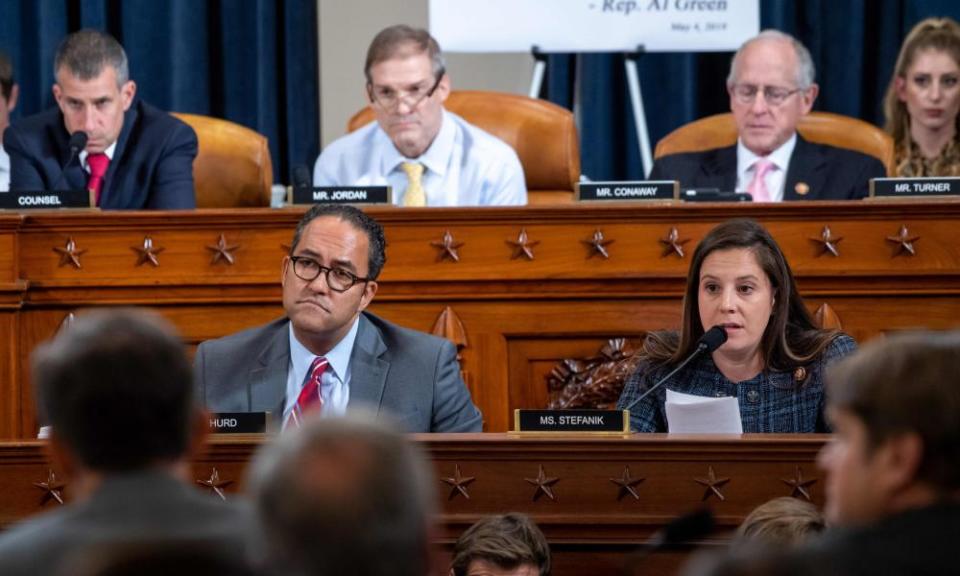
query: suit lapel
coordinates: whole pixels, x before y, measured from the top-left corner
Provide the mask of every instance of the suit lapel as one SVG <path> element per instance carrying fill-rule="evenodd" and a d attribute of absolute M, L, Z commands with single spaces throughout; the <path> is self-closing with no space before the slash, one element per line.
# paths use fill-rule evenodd
<path fill-rule="evenodd" d="M 709 188 L 715 188 L 721 191 L 734 191 L 736 186 L 737 167 L 736 162 L 736 146 L 713 150 L 702 162 L 702 174 L 698 187 Z"/>
<path fill-rule="evenodd" d="M 124 115 L 123 127 L 117 140 L 117 144 L 103 181 L 100 206 L 108 206 L 112 208 L 126 208 L 126 203 L 121 196 L 122 191 L 115 191 L 113 185 L 115 177 L 122 163 L 132 129 L 138 118 L 137 101 L 134 101 Z"/>
<path fill-rule="evenodd" d="M 83 170 L 78 154 L 63 171 L 63 181 L 58 188 L 73 190 L 83 190 L 87 189 L 88 174 Z M 60 122 L 55 130 L 57 146 L 59 149 L 59 166 L 65 166 L 70 159 L 70 148 L 69 141 L 70 135 L 66 130 L 62 113 L 60 115 Z M 56 182 L 58 176 L 49 183 L 52 187 Z"/>
<path fill-rule="evenodd" d="M 249 400 L 250 412 L 271 411 L 277 418 L 282 418 L 285 399 L 287 378 L 290 359 L 289 334 L 289 321 L 281 322 L 258 359 L 257 366 L 249 372 L 248 379 Z"/>
<path fill-rule="evenodd" d="M 386 353 L 387 348 L 377 327 L 362 314 L 358 318 L 359 328 L 350 359 L 351 380 L 348 409 L 363 408 L 379 412 L 382 402 L 386 379 L 391 364 L 381 357 Z"/>
<path fill-rule="evenodd" d="M 787 201 L 806 200 L 814 200 L 822 197 L 825 185 L 826 169 L 826 162 L 820 149 L 807 142 L 798 134 L 795 148 L 791 156 L 785 183 L 783 199 Z M 797 194 L 798 189 L 807 190 L 807 194 Z"/>

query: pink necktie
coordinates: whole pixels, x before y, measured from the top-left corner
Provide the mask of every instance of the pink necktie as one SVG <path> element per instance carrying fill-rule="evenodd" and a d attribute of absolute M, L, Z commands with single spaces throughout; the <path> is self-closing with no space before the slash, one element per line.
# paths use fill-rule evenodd
<path fill-rule="evenodd" d="M 95 193 L 95 204 L 100 207 L 100 200 L 103 181 L 103 178 L 108 168 L 111 159 L 104 153 L 95 153 L 87 155 L 87 163 L 90 169 L 90 176 L 88 181 L 87 188 Z"/>
<path fill-rule="evenodd" d="M 777 168 L 775 164 L 769 160 L 761 158 L 753 164 L 754 176 L 746 191 L 751 195 L 754 202 L 770 202 L 771 198 L 765 181 L 765 177 L 772 169 Z"/>
<path fill-rule="evenodd" d="M 322 376 L 329 364 L 325 357 L 317 357 L 313 361 L 308 372 L 307 379 L 301 390 L 296 403 L 288 418 L 286 426 L 299 427 L 303 418 L 311 413 L 320 413 L 323 406 L 323 399 L 321 394 Z"/>

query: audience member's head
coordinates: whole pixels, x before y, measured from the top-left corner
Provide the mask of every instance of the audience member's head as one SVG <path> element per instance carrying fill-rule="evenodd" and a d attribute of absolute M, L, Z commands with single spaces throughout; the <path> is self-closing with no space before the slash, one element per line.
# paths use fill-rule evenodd
<path fill-rule="evenodd" d="M 86 150 L 91 153 L 102 153 L 118 139 L 124 123 L 124 114 L 132 104 L 137 86 L 129 77 L 127 57 L 122 47 L 112 36 L 96 30 L 84 29 L 69 35 L 59 45 L 54 58 L 54 73 L 56 81 L 53 87 L 53 93 L 63 115 L 66 130 L 71 134 L 80 131 L 86 132 L 88 139 Z"/>
<path fill-rule="evenodd" d="M 358 576 L 424 576 L 431 562 L 429 536 L 431 516 L 434 510 L 434 486 L 429 482 L 424 459 L 412 443 L 372 419 L 354 415 L 348 418 L 315 419 L 282 436 L 258 455 L 251 469 L 250 484 L 260 530 L 257 545 L 262 547 L 257 564 L 281 574 L 350 574 Z"/>
<path fill-rule="evenodd" d="M 831 523 L 848 525 L 870 523 L 897 512 L 928 505 L 960 491 L 960 370 L 960 332 L 941 333 L 920 332 L 894 335 L 872 341 L 855 354 L 834 365 L 827 373 L 827 412 L 836 433 L 820 454 L 820 464 L 827 472 L 825 513 Z"/>
<path fill-rule="evenodd" d="M 192 371 L 181 340 L 174 329 L 160 317 L 146 310 L 92 311 L 80 316 L 53 340 L 40 346 L 33 355 L 33 377 L 40 411 L 52 428 L 52 438 L 71 464 L 84 470 L 107 473 L 129 471 L 180 461 L 185 457 L 204 425 L 194 401 Z"/>
<path fill-rule="evenodd" d="M 368 50 L 365 67 L 366 86 L 369 99 L 381 128 L 387 133 L 397 150 L 407 158 L 416 158 L 423 154 L 438 134 L 442 123 L 443 103 L 450 93 L 450 81 L 446 74 L 443 56 L 436 40 L 425 30 L 412 28 L 405 25 L 395 25 L 382 30 L 373 40 Z"/>
<path fill-rule="evenodd" d="M 18 100 L 19 88 L 15 81 L 14 71 L 10 58 L 4 53 L 0 51 L 0 145 L 2 145 L 2 139 L 4 131 L 9 124 L 9 115 L 15 108 Z"/>
<path fill-rule="evenodd" d="M 759 156 L 767 156 L 786 142 L 795 134 L 797 125 L 802 117 L 811 111 L 819 87 L 814 83 L 815 71 L 809 51 L 794 37 L 776 30 L 766 30 L 742 45 L 733 57 L 727 83 L 731 109 L 737 126 L 740 140 L 747 149 Z"/>
<path fill-rule="evenodd" d="M 777 546 L 779 548 L 805 544 L 825 530 L 825 521 L 819 509 L 810 502 L 791 497 L 780 497 L 764 503 L 754 509 L 737 529 L 734 540 L 734 545 L 739 546 L 757 543 Z"/>
<path fill-rule="evenodd" d="M 451 563 L 451 576 L 549 576 L 551 569 L 551 559 L 549 546 L 543 534 L 533 521 L 523 514 L 513 513 L 504 515 L 490 516 L 480 520 L 465 531 L 456 542 Z"/>

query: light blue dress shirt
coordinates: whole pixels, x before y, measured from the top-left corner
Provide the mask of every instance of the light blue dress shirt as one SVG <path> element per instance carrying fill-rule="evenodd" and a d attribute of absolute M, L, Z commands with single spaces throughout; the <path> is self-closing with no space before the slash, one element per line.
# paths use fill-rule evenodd
<path fill-rule="evenodd" d="M 376 121 L 338 139 L 325 148 L 315 163 L 314 186 L 343 186 L 390 185 L 393 190 L 393 203 L 402 206 L 408 180 L 401 167 L 402 162 L 419 162 L 425 166 L 422 184 L 425 191 L 427 206 L 475 206 L 524 205 L 528 202 L 523 170 L 516 152 L 504 142 L 444 109 L 441 128 L 431 145 L 419 158 L 409 159 L 402 155 Z"/>
<path fill-rule="evenodd" d="M 356 319 L 348 334 L 325 355 L 329 365 L 321 379 L 321 395 L 324 402 L 322 412 L 322 416 L 339 416 L 345 413 L 349 399 L 350 387 L 350 359 L 360 323 Z M 298 341 L 293 331 L 292 322 L 289 327 L 290 358 L 284 407 L 283 422 L 285 423 L 297 400 L 313 360 L 317 357 Z"/>

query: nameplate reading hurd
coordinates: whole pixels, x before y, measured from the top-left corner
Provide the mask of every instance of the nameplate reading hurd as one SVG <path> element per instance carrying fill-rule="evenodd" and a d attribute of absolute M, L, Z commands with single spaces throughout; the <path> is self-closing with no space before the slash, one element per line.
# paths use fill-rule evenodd
<path fill-rule="evenodd" d="M 588 183 L 577 183 L 576 188 L 576 200 L 581 201 L 626 201 L 675 200 L 679 198 L 679 182 L 670 180 L 661 181 L 592 182 Z"/>
<path fill-rule="evenodd" d="M 629 412 L 624 410 L 600 410 L 588 409 L 544 410 L 516 409 L 515 414 L 515 432 L 558 433 L 587 433 L 620 434 L 629 433 Z"/>
<path fill-rule="evenodd" d="M 930 177 L 928 178 L 875 178 L 870 180 L 870 198 L 907 198 L 956 196 L 960 195 L 960 177 Z"/>
<path fill-rule="evenodd" d="M 31 209 L 83 208 L 90 208 L 90 192 L 86 190 L 70 190 L 44 191 L 16 191 L 0 192 L 0 209 L 22 210 Z"/>
<path fill-rule="evenodd" d="M 293 204 L 390 204 L 392 200 L 392 188 L 388 186 L 322 186 L 309 188 L 305 187 L 293 189 Z"/>
<path fill-rule="evenodd" d="M 212 434 L 262 434 L 267 432 L 267 423 L 269 419 L 269 412 L 253 412 L 249 413 L 239 412 L 220 412 L 209 414 L 209 428 Z"/>

